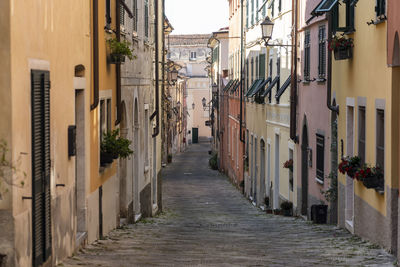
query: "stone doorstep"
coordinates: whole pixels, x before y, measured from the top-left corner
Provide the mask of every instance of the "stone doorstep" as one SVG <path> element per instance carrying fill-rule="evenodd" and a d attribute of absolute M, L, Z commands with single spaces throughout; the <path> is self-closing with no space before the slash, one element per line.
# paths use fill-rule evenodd
<path fill-rule="evenodd" d="M 75 252 L 79 250 L 80 248 L 84 247 L 87 243 L 87 232 L 77 232 L 76 237 L 76 243 Z"/>
<path fill-rule="evenodd" d="M 139 221 L 142 217 L 142 214 L 140 213 L 136 215 L 135 214 L 134 221 L 135 223 Z"/>

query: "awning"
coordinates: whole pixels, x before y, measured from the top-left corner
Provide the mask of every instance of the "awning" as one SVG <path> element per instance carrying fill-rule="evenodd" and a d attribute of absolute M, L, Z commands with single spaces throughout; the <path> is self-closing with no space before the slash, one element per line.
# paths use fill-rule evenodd
<path fill-rule="evenodd" d="M 276 76 L 273 81 L 272 81 L 268 87 L 262 95 L 262 97 L 264 97 L 272 91 L 273 87 L 277 84 L 280 79 L 280 76 Z"/>
<path fill-rule="evenodd" d="M 249 97 L 253 97 L 256 94 L 263 88 L 265 88 L 266 85 L 272 81 L 272 78 L 270 77 L 268 78 L 258 85 L 249 96 Z"/>
<path fill-rule="evenodd" d="M 285 91 L 291 83 L 291 75 L 289 75 L 289 76 L 285 82 L 277 92 L 277 93 L 275 97 L 278 103 L 280 99 L 280 98 Z"/>
<path fill-rule="evenodd" d="M 236 92 L 237 88 L 240 86 L 241 82 L 240 80 L 236 80 L 236 84 L 235 82 L 234 86 L 232 86 L 230 93 L 232 93 Z"/>
<path fill-rule="evenodd" d="M 223 91 L 225 92 L 229 90 L 232 85 L 234 81 L 235 80 L 230 80 L 226 86 L 224 87 Z"/>
<path fill-rule="evenodd" d="M 322 0 L 311 13 L 311 17 L 306 21 L 306 24 L 310 24 L 308 23 L 317 16 L 320 16 L 326 13 L 326 12 L 330 12 L 334 6 L 338 3 L 338 0 Z"/>
<path fill-rule="evenodd" d="M 252 84 L 248 90 L 245 96 L 247 97 L 251 96 L 250 95 L 263 80 L 264 79 L 256 79 Z"/>

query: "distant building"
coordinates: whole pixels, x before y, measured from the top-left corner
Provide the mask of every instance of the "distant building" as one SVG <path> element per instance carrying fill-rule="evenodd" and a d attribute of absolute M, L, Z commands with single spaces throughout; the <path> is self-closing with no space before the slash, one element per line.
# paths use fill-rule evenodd
<path fill-rule="evenodd" d="M 207 67 L 209 64 L 206 59 L 211 50 L 207 46 L 210 35 L 209 34 L 197 35 L 192 35 L 170 35 L 166 40 L 166 44 L 168 51 L 168 59 L 182 66 L 182 68 L 179 72 L 179 74 L 186 77 L 186 90 L 187 94 L 186 98 L 188 110 L 187 131 L 187 138 L 189 142 L 196 143 L 200 140 L 208 140 L 211 136 L 211 128 L 205 125 L 206 121 L 210 120 L 210 111 L 208 107 L 211 100 L 211 91 Z M 205 99 L 206 107 L 203 107 L 203 99 Z"/>

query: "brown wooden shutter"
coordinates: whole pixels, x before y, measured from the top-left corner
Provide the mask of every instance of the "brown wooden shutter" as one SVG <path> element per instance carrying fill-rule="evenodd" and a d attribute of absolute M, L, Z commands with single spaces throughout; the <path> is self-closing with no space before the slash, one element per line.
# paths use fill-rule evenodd
<path fill-rule="evenodd" d="M 32 225 L 33 235 L 32 239 L 33 245 L 33 266 L 39 266 L 49 258 L 51 254 L 51 224 L 50 181 L 50 87 L 49 72 L 32 70 L 31 75 L 32 97 L 31 101 L 32 109 L 32 197 Z"/>

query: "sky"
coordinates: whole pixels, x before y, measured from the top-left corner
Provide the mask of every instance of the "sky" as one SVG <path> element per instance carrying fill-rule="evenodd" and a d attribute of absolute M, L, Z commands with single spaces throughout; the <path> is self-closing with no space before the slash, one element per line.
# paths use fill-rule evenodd
<path fill-rule="evenodd" d="M 166 15 L 175 30 L 171 34 L 200 34 L 211 33 L 216 31 L 223 27 L 228 27 L 228 15 L 229 11 L 228 0 L 165 0 L 166 8 Z"/>

